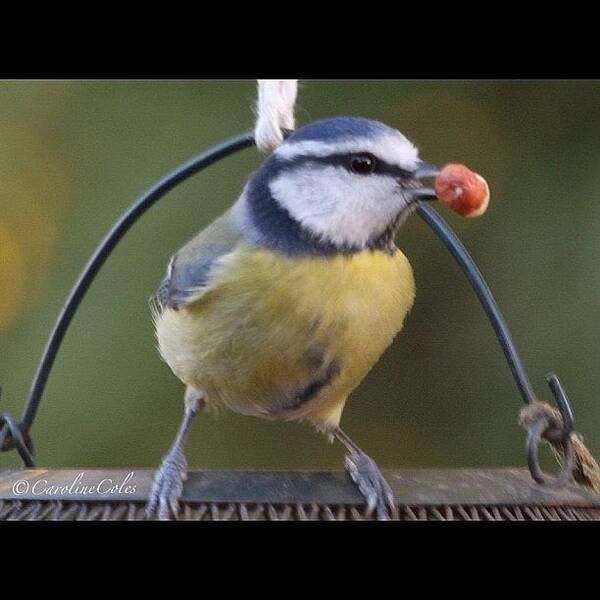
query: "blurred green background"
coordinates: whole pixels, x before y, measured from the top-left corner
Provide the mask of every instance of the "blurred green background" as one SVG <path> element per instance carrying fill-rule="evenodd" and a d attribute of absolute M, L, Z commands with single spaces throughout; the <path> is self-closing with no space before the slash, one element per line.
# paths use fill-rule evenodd
<path fill-rule="evenodd" d="M 418 145 L 425 160 L 439 164 L 458 159 L 485 175 L 493 192 L 489 211 L 480 220 L 465 220 L 440 209 L 472 253 L 498 298 L 540 398 L 549 399 L 543 375 L 554 368 L 562 378 L 575 408 L 578 428 L 597 457 L 600 453 L 600 371 L 597 367 L 600 345 L 600 81 L 439 81 L 303 81 L 299 92 L 298 125 L 320 117 L 347 114 L 373 117 L 398 128 Z M 141 193 L 168 170 L 203 149 L 252 126 L 255 81 L 5 81 L 0 83 L 0 383 L 3 388 L 0 410 L 19 415 L 48 332 L 74 279 L 111 223 Z M 261 156 L 252 148 L 218 164 L 177 188 L 146 214 L 118 246 L 92 286 L 69 330 L 47 387 L 33 431 L 39 465 L 55 467 L 154 467 L 169 447 L 181 417 L 183 387 L 157 355 L 147 303 L 172 252 L 231 204 Z M 384 467 L 450 467 L 524 465 L 523 433 L 516 421 L 520 400 L 495 337 L 464 277 L 437 239 L 417 216 L 401 230 L 397 241 L 414 265 L 418 298 L 404 330 L 347 404 L 342 423 L 349 434 Z M 188 441 L 188 461 L 195 468 L 341 468 L 343 451 L 304 424 L 271 422 L 226 413 L 200 416 Z M 20 465 L 15 452 L 0 454 L 2 468 Z"/>

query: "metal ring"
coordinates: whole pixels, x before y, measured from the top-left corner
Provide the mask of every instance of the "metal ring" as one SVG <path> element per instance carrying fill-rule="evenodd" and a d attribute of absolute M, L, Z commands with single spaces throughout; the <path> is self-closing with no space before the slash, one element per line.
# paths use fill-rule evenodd
<path fill-rule="evenodd" d="M 572 475 L 574 464 L 574 452 L 570 436 L 561 441 L 561 468 L 559 474 L 549 480 L 542 470 L 539 464 L 539 446 L 543 436 L 549 425 L 548 419 L 542 419 L 532 424 L 527 431 L 526 445 L 528 466 L 532 477 L 539 485 L 559 488 L 564 486 L 568 481 Z"/>

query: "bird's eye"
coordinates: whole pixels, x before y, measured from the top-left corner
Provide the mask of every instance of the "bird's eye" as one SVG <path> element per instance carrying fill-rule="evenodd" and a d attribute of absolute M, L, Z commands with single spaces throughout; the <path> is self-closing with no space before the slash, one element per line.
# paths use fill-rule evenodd
<path fill-rule="evenodd" d="M 375 169 L 377 163 L 375 157 L 369 154 L 362 154 L 351 157 L 350 162 L 350 168 L 352 172 L 359 174 L 364 175 L 372 173 Z"/>

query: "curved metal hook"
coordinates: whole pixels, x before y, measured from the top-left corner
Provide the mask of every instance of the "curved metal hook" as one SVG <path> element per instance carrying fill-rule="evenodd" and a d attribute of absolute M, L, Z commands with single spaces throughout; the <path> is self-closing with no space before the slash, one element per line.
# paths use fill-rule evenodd
<path fill-rule="evenodd" d="M 4 425 L 0 421 L 0 450 L 6 450 L 12 447 L 11 439 L 17 446 L 19 437 L 27 436 L 34 419 L 48 378 L 64 336 L 72 319 L 84 296 L 102 266 L 118 242 L 140 217 L 163 196 L 179 184 L 204 168 L 237 151 L 254 144 L 253 132 L 247 132 L 230 139 L 201 153 L 177 167 L 163 177 L 138 198 L 113 225 L 96 249 L 73 286 L 57 318 L 44 349 L 31 385 L 29 394 L 22 417 L 18 425 L 10 415 L 3 415 Z M 33 460 L 30 453 L 26 462 L 27 466 L 33 466 Z M 25 446 L 18 447 L 20 454 Z"/>
<path fill-rule="evenodd" d="M 5 414 L 0 417 L 0 449 L 8 449 L 14 443 L 27 466 L 33 466 L 32 449 L 28 433 L 33 421 L 55 358 L 71 320 L 87 290 L 112 250 L 143 213 L 178 184 L 214 162 L 254 143 L 252 132 L 246 132 L 206 151 L 177 167 L 161 179 L 139 198 L 118 220 L 100 243 L 71 290 L 51 332 L 36 371 L 21 421 L 17 423 L 13 417 Z M 481 273 L 463 245 L 451 229 L 432 207 L 420 202 L 416 210 L 442 241 L 460 266 L 476 294 L 494 329 L 523 400 L 529 404 L 536 402 L 536 397 L 506 323 L 494 298 Z M 569 436 L 573 429 L 573 414 L 567 397 L 557 377 L 551 374 L 548 381 L 563 418 L 562 442 L 565 446 L 563 466 L 557 481 L 563 481 L 572 471 L 573 453 Z M 528 433 L 527 444 L 530 470 L 534 479 L 540 483 L 545 482 L 537 458 L 538 446 L 542 437 L 549 435 L 547 423 L 537 426 Z"/>
<path fill-rule="evenodd" d="M 529 405 L 535 405 L 538 401 L 504 317 L 498 306 L 494 297 L 481 272 L 460 240 L 434 208 L 421 201 L 417 207 L 417 212 L 441 240 L 454 258 L 467 278 L 486 314 L 494 330 L 523 401 Z M 574 424 L 573 412 L 565 392 L 557 376 L 551 372 L 546 378 L 559 409 L 563 422 L 562 428 L 558 435 L 562 452 L 561 471 L 553 485 L 564 485 L 572 473 L 574 465 L 573 447 L 570 438 Z M 539 444 L 542 438 L 556 433 L 556 426 L 550 428 L 554 431 L 549 431 L 550 424 L 547 419 L 542 419 L 529 428 L 526 443 L 529 469 L 534 480 L 540 484 L 548 484 L 539 465 L 538 452 Z"/>
<path fill-rule="evenodd" d="M 545 377 L 550 388 L 557 405 L 561 418 L 561 427 L 557 429 L 557 424 L 541 414 L 539 418 L 530 424 L 527 433 L 526 446 L 528 466 L 533 478 L 538 484 L 550 487 L 561 487 L 567 483 L 573 472 L 575 459 L 573 445 L 571 439 L 571 434 L 574 430 L 574 415 L 568 397 L 557 375 L 552 372 Z M 555 447 L 559 448 L 561 468 L 559 474 L 549 480 L 547 475 L 542 470 L 539 463 L 539 445 L 544 438 L 554 443 Z"/>
<path fill-rule="evenodd" d="M 569 400 L 560 380 L 556 374 L 552 372 L 546 375 L 546 380 L 552 392 L 562 418 L 563 427 L 562 428 L 562 436 L 563 440 L 566 440 L 574 430 L 574 414 Z"/>

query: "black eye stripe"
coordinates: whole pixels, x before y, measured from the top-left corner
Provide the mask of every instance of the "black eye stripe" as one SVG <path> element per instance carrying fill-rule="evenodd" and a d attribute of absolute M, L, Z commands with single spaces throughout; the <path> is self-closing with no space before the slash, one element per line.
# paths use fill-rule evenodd
<path fill-rule="evenodd" d="M 323 156 L 315 156 L 303 155 L 294 157 L 292 161 L 294 168 L 310 163 L 342 167 L 351 172 L 350 166 L 352 158 L 366 156 L 373 156 L 372 154 L 366 153 L 340 153 Z M 396 178 L 409 179 L 415 178 L 413 172 L 391 164 L 384 161 L 374 155 L 375 161 L 375 167 L 372 174 L 388 175 Z"/>

